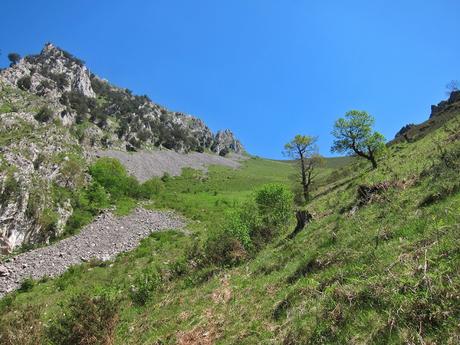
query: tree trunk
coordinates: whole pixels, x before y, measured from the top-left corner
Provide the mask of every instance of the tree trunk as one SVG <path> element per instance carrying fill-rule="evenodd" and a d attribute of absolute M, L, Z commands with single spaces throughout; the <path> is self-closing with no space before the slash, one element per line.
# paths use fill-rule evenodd
<path fill-rule="evenodd" d="M 376 169 L 377 167 L 377 163 L 373 154 L 372 153 L 369 157 L 370 162 L 371 161 L 373 169 Z"/>
<path fill-rule="evenodd" d="M 377 167 L 377 163 L 374 156 L 373 152 L 370 149 L 368 154 L 367 154 L 357 149 L 353 143 L 352 148 L 352 150 L 359 156 L 365 158 L 371 162 L 372 164 L 373 169 L 376 169 Z"/>
<path fill-rule="evenodd" d="M 290 239 L 294 238 L 296 235 L 304 229 L 306 224 L 311 221 L 313 217 L 312 216 L 308 211 L 304 210 L 297 210 L 296 213 L 297 224 L 294 230 L 288 237 Z"/>
<path fill-rule="evenodd" d="M 302 180 L 303 194 L 305 202 L 309 201 L 308 200 L 308 188 L 306 172 L 305 162 L 304 158 L 303 153 L 299 152 L 301 165 L 301 172 Z"/>

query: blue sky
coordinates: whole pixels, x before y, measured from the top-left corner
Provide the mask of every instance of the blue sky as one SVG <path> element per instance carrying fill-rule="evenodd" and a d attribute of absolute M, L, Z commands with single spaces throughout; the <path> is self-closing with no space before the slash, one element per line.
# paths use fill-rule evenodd
<path fill-rule="evenodd" d="M 171 109 L 193 114 L 203 119 L 212 129 L 231 128 L 251 154 L 280 159 L 283 145 L 297 133 L 318 135 L 321 154 L 328 156 L 332 139 L 330 132 L 335 119 L 351 109 L 363 109 L 375 116 L 377 129 L 390 139 L 403 124 L 423 121 L 428 117 L 431 105 L 445 98 L 445 85 L 451 80 L 460 78 L 460 1 L 456 0 L 346 0 L 188 0 L 72 1 L 64 0 L 32 1 L 2 0 L 0 20 L 0 65 L 7 66 L 6 55 L 14 50 L 22 55 L 39 52 L 45 42 L 51 41 L 86 61 L 92 71 L 118 85 L 149 96 L 155 101 Z"/>

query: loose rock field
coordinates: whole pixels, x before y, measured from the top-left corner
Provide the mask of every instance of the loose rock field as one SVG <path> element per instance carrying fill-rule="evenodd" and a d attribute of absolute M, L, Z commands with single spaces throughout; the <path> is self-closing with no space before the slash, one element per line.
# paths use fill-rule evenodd
<path fill-rule="evenodd" d="M 111 213 L 102 214 L 92 223 L 84 228 L 79 234 L 62 240 L 49 246 L 37 249 L 15 256 L 0 264 L 0 297 L 11 291 L 18 289 L 23 281 L 27 278 L 39 279 L 47 276 L 52 277 L 60 275 L 73 265 L 82 263 L 92 258 L 107 260 L 114 258 L 117 254 L 134 249 L 142 239 L 148 236 L 153 232 L 162 230 L 183 228 L 185 224 L 184 220 L 172 212 L 162 211 L 154 211 L 138 208 L 132 214 L 122 217 L 115 216 Z"/>

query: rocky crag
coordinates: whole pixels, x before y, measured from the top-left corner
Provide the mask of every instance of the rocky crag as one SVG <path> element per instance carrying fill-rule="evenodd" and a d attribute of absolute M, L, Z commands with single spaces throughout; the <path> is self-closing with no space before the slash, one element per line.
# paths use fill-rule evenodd
<path fill-rule="evenodd" d="M 404 126 L 396 133 L 395 138 L 391 143 L 405 141 L 412 142 L 422 138 L 427 134 L 435 130 L 454 117 L 458 116 L 458 111 L 460 108 L 460 91 L 453 91 L 447 100 L 442 101 L 436 105 L 432 105 L 430 114 L 428 120 L 420 124 L 408 124 Z"/>
<path fill-rule="evenodd" d="M 107 81 L 91 73 L 82 60 L 48 42 L 39 55 L 28 55 L 12 66 L 0 71 L 0 248 L 2 252 L 8 252 L 21 245 L 46 242 L 62 233 L 73 210 L 66 193 L 88 184 L 89 177 L 85 171 L 93 152 L 108 149 L 122 151 L 170 150 L 182 153 L 195 152 L 208 152 L 223 156 L 233 153 L 243 153 L 243 147 L 230 130 L 220 131 L 215 134 L 198 118 L 182 113 L 170 111 L 152 101 L 146 96 L 133 95 L 131 91 L 112 85 Z"/>

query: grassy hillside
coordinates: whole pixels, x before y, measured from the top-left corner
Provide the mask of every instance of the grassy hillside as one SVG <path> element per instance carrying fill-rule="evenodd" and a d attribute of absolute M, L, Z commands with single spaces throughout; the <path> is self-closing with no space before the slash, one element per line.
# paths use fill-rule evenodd
<path fill-rule="evenodd" d="M 239 171 L 213 167 L 207 175 L 187 169 L 179 178 L 163 178 L 162 190 L 149 207 L 164 207 L 178 210 L 192 220 L 189 226 L 190 235 L 172 231 L 151 235 L 139 248 L 108 263 L 92 262 L 72 269 L 59 278 L 38 283 L 27 282 L 21 291 L 1 300 L 0 336 L 5 344 L 65 343 L 71 333 L 84 344 L 305 344 L 458 344 L 460 340 L 460 176 L 460 127 L 458 117 L 415 143 L 399 143 L 391 146 L 379 162 L 379 169 L 371 171 L 367 162 L 357 161 L 339 169 L 324 168 L 312 201 L 306 208 L 314 215 L 314 221 L 292 240 L 285 238 L 292 230 L 293 222 L 268 244 L 253 252 L 239 264 L 225 267 L 216 263 L 199 264 L 197 258 L 209 233 L 218 229 L 229 211 L 253 197 L 252 191 L 264 184 L 273 182 L 289 184 L 289 178 L 295 171 L 286 163 L 252 158 Z"/>

